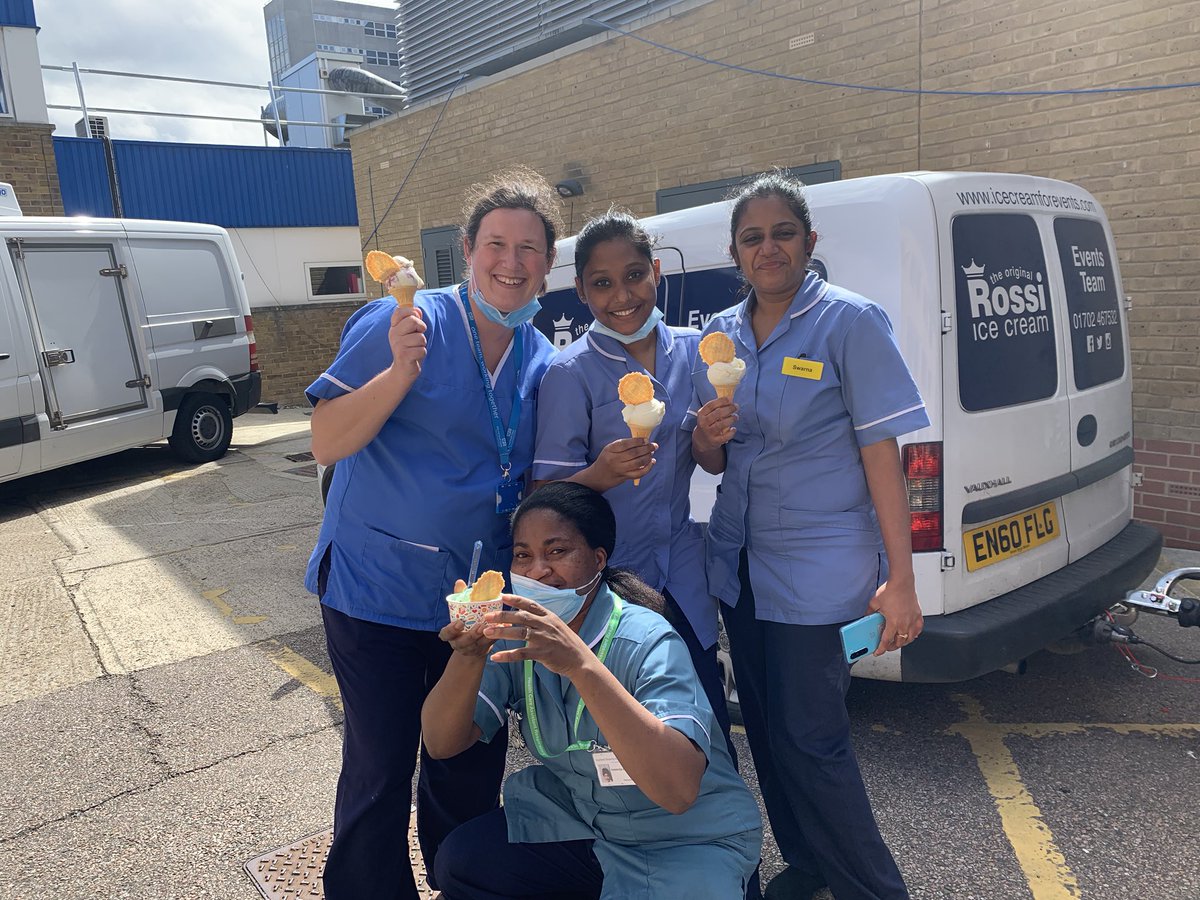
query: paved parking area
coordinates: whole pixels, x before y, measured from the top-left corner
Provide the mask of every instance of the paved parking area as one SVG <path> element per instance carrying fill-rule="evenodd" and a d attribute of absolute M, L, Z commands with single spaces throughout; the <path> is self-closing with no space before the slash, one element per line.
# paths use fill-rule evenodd
<path fill-rule="evenodd" d="M 0 896 L 7 898 L 258 898 L 243 863 L 329 826 L 340 748 L 340 712 L 314 600 L 300 584 L 321 513 L 314 480 L 297 457 L 307 450 L 307 418 L 298 410 L 276 416 L 254 414 L 238 420 L 233 451 L 223 461 L 193 468 L 179 465 L 164 447 L 152 447 L 0 487 L 0 770 Z M 880 823 L 916 898 L 1144 898 L 1192 900 L 1200 895 L 1194 831 L 1200 780 L 1200 668 L 1172 663 L 1145 649 L 1134 652 L 1159 670 L 1150 679 L 1111 648 L 1061 649 L 1032 657 L 1024 676 L 997 673 L 959 685 L 904 685 L 856 681 L 849 695 L 858 750 Z M 1200 633 L 1143 615 L 1135 630 L 1180 656 L 1200 657 Z M 1162 567 L 1195 563 L 1200 554 L 1166 554 Z M 763 870 L 769 877 L 781 864 L 769 840 Z M 509 754 L 514 767 L 528 761 L 521 747 Z"/>

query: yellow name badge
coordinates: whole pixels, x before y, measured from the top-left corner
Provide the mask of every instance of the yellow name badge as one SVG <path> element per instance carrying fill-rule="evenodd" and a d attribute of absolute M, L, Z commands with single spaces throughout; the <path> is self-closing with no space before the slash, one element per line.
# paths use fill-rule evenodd
<path fill-rule="evenodd" d="M 824 363 L 813 360 L 789 357 L 785 357 L 783 362 L 782 375 L 805 378 L 815 380 L 820 380 L 822 376 Z"/>

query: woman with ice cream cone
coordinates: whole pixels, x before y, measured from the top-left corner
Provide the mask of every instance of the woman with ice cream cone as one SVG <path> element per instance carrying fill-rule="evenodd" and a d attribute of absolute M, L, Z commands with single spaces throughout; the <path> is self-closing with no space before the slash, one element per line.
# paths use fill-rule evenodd
<path fill-rule="evenodd" d="M 320 596 L 329 654 L 345 710 L 343 765 L 337 788 L 333 841 L 323 874 L 326 898 L 418 898 L 408 855 L 398 851 L 408 830 L 414 769 L 420 743 L 420 708 L 429 688 L 440 675 L 452 651 L 437 635 L 450 619 L 445 598 L 472 567 L 474 542 L 481 541 L 479 569 L 507 572 L 512 552 L 508 517 L 522 495 L 532 460 L 535 392 L 555 351 L 529 321 L 539 308 L 537 297 L 554 259 L 558 204 L 548 184 L 535 174 L 517 170 L 476 188 L 466 203 L 463 244 L 470 275 L 462 285 L 439 290 L 415 290 L 419 278 L 405 259 L 381 253 L 367 262 L 392 295 L 367 304 L 347 321 L 337 357 L 307 391 L 313 407 L 311 448 L 318 463 L 337 463 L 317 544 L 309 563 L 305 586 Z M 459 823 L 497 807 L 506 742 L 477 745 L 455 759 L 435 760 L 422 748 L 417 800 L 418 837 L 431 869 L 442 838 Z"/>
<path fill-rule="evenodd" d="M 560 353 L 547 372 L 539 391 L 539 420 L 533 472 L 534 481 L 569 479 L 601 491 L 612 505 L 620 527 L 613 563 L 632 569 L 668 599 L 667 615 L 687 644 L 698 675 L 727 739 L 730 725 L 715 652 L 718 630 L 716 601 L 710 596 L 704 574 L 703 532 L 690 516 L 689 486 L 695 466 L 688 434 L 680 429 L 691 398 L 691 375 L 701 334 L 694 329 L 666 326 L 658 306 L 659 264 L 653 255 L 653 240 L 633 216 L 614 210 L 587 223 L 575 239 L 576 290 L 595 318 L 587 333 Z"/>
<path fill-rule="evenodd" d="M 767 886 L 766 897 L 807 897 L 826 884 L 838 900 L 897 900 L 908 896 L 902 877 L 880 836 L 853 752 L 844 698 L 850 677 L 837 632 L 841 625 L 876 610 L 887 618 L 880 654 L 917 639 L 923 622 L 914 584 L 908 505 L 896 438 L 928 425 L 923 402 L 900 354 L 887 316 L 876 303 L 827 283 L 807 266 L 817 240 L 801 184 L 779 174 L 762 175 L 738 194 L 732 207 L 730 253 L 750 288 L 745 301 L 713 318 L 706 328 L 689 424 L 696 461 L 723 479 L 706 535 L 709 586 L 721 600 L 747 734 L 773 833 L 788 868 Z M 711 370 L 734 356 L 745 365 L 733 398 L 714 395 L 731 373 Z"/>
<path fill-rule="evenodd" d="M 756 804 L 736 772 L 681 639 L 656 610 L 662 598 L 632 573 L 609 566 L 619 532 L 610 506 L 599 493 L 578 483 L 556 482 L 540 487 L 522 502 L 513 518 L 514 551 L 508 611 L 488 613 L 472 630 L 451 622 L 440 635 L 455 652 L 421 713 L 429 753 L 450 758 L 481 742 L 503 741 L 509 709 L 518 713 L 523 741 L 539 763 L 508 776 L 503 807 L 465 824 L 448 837 L 436 862 L 436 878 L 446 900 L 491 900 L 538 897 L 568 900 L 656 900 L 680 897 L 695 900 L 740 898 L 761 852 L 761 818 Z"/>

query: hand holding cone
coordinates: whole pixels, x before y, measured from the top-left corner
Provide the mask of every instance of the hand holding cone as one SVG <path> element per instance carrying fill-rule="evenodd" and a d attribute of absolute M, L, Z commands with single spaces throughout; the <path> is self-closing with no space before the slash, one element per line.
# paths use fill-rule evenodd
<path fill-rule="evenodd" d="M 366 255 L 365 265 L 369 275 L 384 286 L 396 300 L 398 305 L 404 307 L 413 306 L 415 292 L 424 286 L 424 282 L 416 272 L 412 261 L 402 256 L 391 256 L 381 251 L 373 250 Z"/>

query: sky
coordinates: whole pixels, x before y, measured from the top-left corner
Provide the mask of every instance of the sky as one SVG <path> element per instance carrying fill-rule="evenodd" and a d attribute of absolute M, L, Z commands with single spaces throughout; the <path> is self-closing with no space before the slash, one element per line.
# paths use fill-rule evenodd
<path fill-rule="evenodd" d="M 83 89 L 89 110 L 99 107 L 169 111 L 196 114 L 257 117 L 270 98 L 265 86 L 270 78 L 263 13 L 263 0 L 34 0 L 35 16 L 39 26 L 38 45 L 42 64 L 68 66 L 76 62 L 81 69 L 98 69 L 263 85 L 259 91 L 83 74 Z M 261 146 L 277 144 L 258 124 L 100 113 L 108 117 L 110 136 L 118 139 L 224 143 Z M 73 73 L 42 71 L 48 104 L 80 104 Z M 58 136 L 73 136 L 79 110 L 48 110 Z M 395 3 L 377 0 L 374 4 L 395 11 Z"/>

